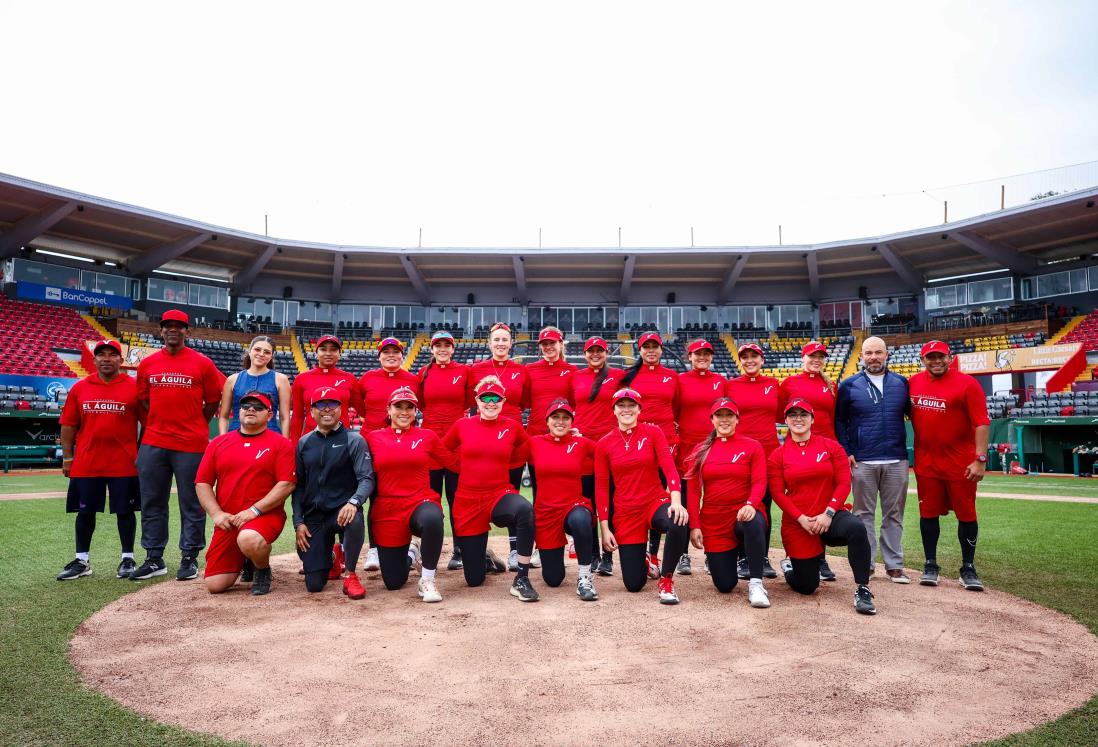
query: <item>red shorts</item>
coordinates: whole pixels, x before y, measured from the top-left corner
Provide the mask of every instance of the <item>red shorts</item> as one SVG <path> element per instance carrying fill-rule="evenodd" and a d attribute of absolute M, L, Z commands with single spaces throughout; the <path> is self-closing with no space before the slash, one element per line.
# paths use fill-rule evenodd
<path fill-rule="evenodd" d="M 243 569 L 246 558 L 236 542 L 240 530 L 251 530 L 257 532 L 269 543 L 273 544 L 280 534 L 286 522 L 285 511 L 273 511 L 251 519 L 241 529 L 225 530 L 215 527 L 210 543 L 206 551 L 205 577 L 231 573 L 238 573 Z"/>
<path fill-rule="evenodd" d="M 591 502 L 585 498 L 579 498 L 573 502 L 555 505 L 550 504 L 546 501 L 542 500 L 535 502 L 534 507 L 535 529 L 535 543 L 539 548 L 548 549 L 554 549 L 562 547 L 566 544 L 564 523 L 566 518 L 573 508 L 579 507 L 591 512 Z"/>
<path fill-rule="evenodd" d="M 822 555 L 825 551 L 823 542 L 819 535 L 814 535 L 804 530 L 797 521 L 793 519 L 791 515 L 783 513 L 781 527 L 781 537 L 786 554 L 789 558 L 800 560 L 808 559 Z"/>
<path fill-rule="evenodd" d="M 491 515 L 496 505 L 505 495 L 518 492 L 509 488 L 502 493 L 472 494 L 459 491 L 455 498 L 453 505 L 454 534 L 459 537 L 480 535 L 489 532 L 491 528 Z"/>
<path fill-rule="evenodd" d="M 920 518 L 933 518 L 948 514 L 952 509 L 958 521 L 977 521 L 977 515 L 975 506 L 978 483 L 970 480 L 944 480 L 931 477 L 916 475 Z"/>
<path fill-rule="evenodd" d="M 708 553 L 724 552 L 738 547 L 738 541 L 735 532 L 736 517 L 740 509 L 747 504 L 715 505 L 703 503 L 700 515 L 700 527 L 703 537 L 704 551 Z M 755 509 L 763 514 L 765 520 L 765 511 L 761 509 Z"/>
<path fill-rule="evenodd" d="M 659 508 L 670 503 L 669 497 L 662 499 L 655 499 L 638 507 L 621 508 L 615 505 L 612 517 L 612 531 L 619 545 L 648 543 L 648 531 L 652 528 L 652 517 Z"/>
<path fill-rule="evenodd" d="M 399 547 L 409 544 L 411 540 L 410 520 L 414 511 L 424 503 L 432 502 L 441 506 L 441 499 L 422 498 L 402 499 L 385 498 L 374 499 L 369 514 L 371 533 L 374 543 L 383 547 Z"/>

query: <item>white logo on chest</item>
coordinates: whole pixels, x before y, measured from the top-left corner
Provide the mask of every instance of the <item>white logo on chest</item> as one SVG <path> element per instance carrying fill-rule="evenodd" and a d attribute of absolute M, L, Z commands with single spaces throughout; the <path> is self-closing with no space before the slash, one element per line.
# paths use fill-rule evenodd
<path fill-rule="evenodd" d="M 731 462 L 733 463 L 737 463 L 744 455 L 745 457 L 746 452 L 739 452 L 732 457 Z"/>
<path fill-rule="evenodd" d="M 255 457 L 256 460 L 260 459 L 263 455 L 270 451 L 270 449 L 268 448 L 267 448 L 259 450 L 256 454 Z"/>
<path fill-rule="evenodd" d="M 452 380 L 452 384 L 455 385 L 463 378 L 460 374 L 459 376 L 455 376 Z"/>
<path fill-rule="evenodd" d="M 642 448 L 643 448 L 644 445 L 647 439 L 647 437 L 643 437 L 645 438 L 642 438 L 638 441 L 637 446 L 638 450 Z"/>
<path fill-rule="evenodd" d="M 819 463 L 824 460 L 827 456 L 827 452 L 821 452 L 816 455 L 816 462 Z"/>
<path fill-rule="evenodd" d="M 715 391 L 719 388 L 720 384 L 720 382 L 715 382 L 713 385 L 713 390 Z"/>
<path fill-rule="evenodd" d="M 516 379 L 519 375 L 520 374 L 516 372 L 511 374 L 511 379 L 512 381 Z"/>
<path fill-rule="evenodd" d="M 768 395 L 773 388 L 773 386 L 772 385 L 764 387 L 764 395 Z"/>
<path fill-rule="evenodd" d="M 662 383 L 667 383 L 672 380 L 673 377 L 663 377 L 662 379 Z"/>
<path fill-rule="evenodd" d="M 502 440 L 503 437 L 509 432 L 509 428 L 507 428 L 502 431 L 498 432 L 497 436 L 497 440 Z"/>
<path fill-rule="evenodd" d="M 411 449 L 414 450 L 416 449 L 418 445 L 422 442 L 422 439 L 416 439 L 418 440 L 414 440 L 411 444 Z"/>
<path fill-rule="evenodd" d="M 333 386 L 335 387 L 339 387 L 345 380 L 343 379 L 339 379 L 334 382 Z"/>
<path fill-rule="evenodd" d="M 575 449 L 576 445 L 575 443 L 572 443 L 567 446 L 566 452 L 567 454 L 571 454 L 574 449 Z"/>

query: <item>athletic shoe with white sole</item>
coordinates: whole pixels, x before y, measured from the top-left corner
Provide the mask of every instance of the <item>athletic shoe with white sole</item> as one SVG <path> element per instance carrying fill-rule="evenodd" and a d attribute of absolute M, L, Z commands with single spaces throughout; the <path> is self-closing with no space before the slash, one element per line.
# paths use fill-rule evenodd
<path fill-rule="evenodd" d="M 521 601 L 526 602 L 535 602 L 539 600 L 539 595 L 533 587 L 527 575 L 516 575 L 514 580 L 510 589 L 510 593 Z"/>
<path fill-rule="evenodd" d="M 86 576 L 92 576 L 92 570 L 89 563 L 79 559 L 75 559 L 64 567 L 63 571 L 56 576 L 57 581 L 74 580 Z"/>
<path fill-rule="evenodd" d="M 378 551 L 376 547 L 370 547 L 368 550 L 364 566 L 365 571 L 380 571 L 380 564 L 378 555 Z"/>
<path fill-rule="evenodd" d="M 669 605 L 676 604 L 680 601 L 675 589 L 672 577 L 666 577 L 660 576 L 658 583 L 658 593 L 660 603 Z"/>
<path fill-rule="evenodd" d="M 748 561 L 746 557 L 741 557 L 737 562 L 737 577 L 742 580 L 746 580 L 750 578 L 750 574 Z"/>
<path fill-rule="evenodd" d="M 154 577 L 166 575 L 167 571 L 166 566 L 162 558 L 158 557 L 147 557 L 145 561 L 131 574 L 130 579 L 133 581 L 140 581 L 149 579 Z"/>
<path fill-rule="evenodd" d="M 836 575 L 830 568 L 825 557 L 820 561 L 819 568 L 819 576 L 821 581 L 827 581 L 832 582 L 836 580 Z"/>
<path fill-rule="evenodd" d="M 129 579 L 136 567 L 136 563 L 133 558 L 126 557 L 128 558 L 122 558 L 116 572 L 116 578 L 123 579 Z"/>
<path fill-rule="evenodd" d="M 661 577 L 660 568 L 660 562 L 658 555 L 650 553 L 651 554 L 647 554 L 647 574 L 648 578 L 654 580 Z"/>
<path fill-rule="evenodd" d="M 778 573 L 772 566 L 769 560 L 769 558 L 764 556 L 763 561 L 763 577 L 769 579 L 778 578 Z"/>
<path fill-rule="evenodd" d="M 186 554 L 181 558 L 179 567 L 176 576 L 176 580 L 182 581 L 195 579 L 198 575 L 198 569 L 197 556 Z"/>
<path fill-rule="evenodd" d="M 359 600 L 365 598 L 366 592 L 356 572 L 350 571 L 343 576 L 342 583 L 342 593 L 353 600 Z"/>
<path fill-rule="evenodd" d="M 974 565 L 966 564 L 961 567 L 959 582 L 964 589 L 971 591 L 984 591 L 984 586 L 976 572 Z"/>
<path fill-rule="evenodd" d="M 413 537 L 409 545 L 408 555 L 409 565 L 409 570 L 420 574 L 422 569 L 420 542 L 419 538 Z"/>
<path fill-rule="evenodd" d="M 761 580 L 757 581 L 751 581 L 748 586 L 748 600 L 751 606 L 755 608 L 770 608 L 770 603 L 768 594 Z"/>
<path fill-rule="evenodd" d="M 793 569 L 793 565 L 791 559 L 785 558 L 780 561 L 779 567 L 782 573 L 786 578 L 788 584 L 788 580 L 787 576 L 792 573 Z"/>
<path fill-rule="evenodd" d="M 875 615 L 877 611 L 873 602 L 873 595 L 870 591 L 868 586 L 864 585 L 859 585 L 856 590 L 854 597 L 854 602 L 856 610 L 859 614 Z"/>
<path fill-rule="evenodd" d="M 893 583 L 904 584 L 910 584 L 911 580 L 904 572 L 902 569 L 897 568 L 895 569 L 890 569 L 886 570 L 886 575 Z"/>
<path fill-rule="evenodd" d="M 442 596 L 436 586 L 434 577 L 421 577 L 417 586 L 417 592 L 423 602 L 432 603 L 442 601 Z"/>
<path fill-rule="evenodd" d="M 927 561 L 924 566 L 924 570 L 920 578 L 920 584 L 926 586 L 938 586 L 939 582 L 940 570 L 939 566 L 935 562 Z"/>
<path fill-rule="evenodd" d="M 595 587 L 591 576 L 582 576 L 578 579 L 577 586 L 577 594 L 582 601 L 594 601 L 598 599 L 598 593 Z"/>
<path fill-rule="evenodd" d="M 540 568 L 542 564 L 540 558 L 540 554 L 537 548 L 534 548 L 531 554 L 530 566 L 534 568 Z"/>
<path fill-rule="evenodd" d="M 507 567 L 507 571 L 512 572 L 517 572 L 519 568 L 518 554 L 516 549 L 511 549 L 508 554 Z"/>
<path fill-rule="evenodd" d="M 691 560 L 688 554 L 684 553 L 680 558 L 676 568 L 676 573 L 679 575 L 692 575 Z"/>
<path fill-rule="evenodd" d="M 455 547 L 447 564 L 447 570 L 451 571 L 463 569 L 463 561 L 460 549 Z"/>
<path fill-rule="evenodd" d="M 496 555 L 492 549 L 488 548 L 485 555 L 486 571 L 487 573 L 496 574 L 501 574 L 507 571 L 507 565 Z"/>
<path fill-rule="evenodd" d="M 613 554 L 608 552 L 603 552 L 600 559 L 599 559 L 595 570 L 598 575 L 606 577 L 613 576 L 614 574 Z"/>

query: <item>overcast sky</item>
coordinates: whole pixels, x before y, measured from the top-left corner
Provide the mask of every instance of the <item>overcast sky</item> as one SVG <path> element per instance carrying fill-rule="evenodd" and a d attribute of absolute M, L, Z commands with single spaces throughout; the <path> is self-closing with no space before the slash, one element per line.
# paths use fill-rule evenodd
<path fill-rule="evenodd" d="M 1001 181 L 999 177 L 1098 160 L 1097 2 L 839 3 L 451 2 L 436 3 L 2 3 L 4 77 L 0 122 L 0 171 L 225 226 L 262 233 L 269 213 L 271 236 L 349 244 L 415 246 L 422 227 L 424 246 L 537 246 L 540 226 L 544 246 L 614 246 L 621 226 L 624 246 L 689 246 L 691 226 L 697 245 L 775 244 L 780 223 L 785 244 L 834 240 L 940 223 L 946 198 L 953 218 L 995 210 L 1005 183 L 1008 205 L 1045 190 L 1098 185 L 1096 165 Z"/>

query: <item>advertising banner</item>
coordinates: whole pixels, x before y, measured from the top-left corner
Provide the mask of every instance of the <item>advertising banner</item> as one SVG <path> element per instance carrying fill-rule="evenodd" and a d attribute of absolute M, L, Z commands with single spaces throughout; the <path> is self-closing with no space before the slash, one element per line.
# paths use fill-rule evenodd
<path fill-rule="evenodd" d="M 1016 348 L 975 352 L 958 354 L 956 366 L 962 372 L 973 375 L 986 374 L 994 374 L 1059 369 L 1080 351 L 1080 343 L 1071 343 L 1027 348 Z"/>
<path fill-rule="evenodd" d="M 51 401 L 56 401 L 61 392 L 68 392 L 78 380 L 77 378 L 28 376 L 5 374 L 0 374 L 0 387 L 6 391 L 6 386 L 29 386 L 34 388 L 36 393 L 47 396 Z"/>
<path fill-rule="evenodd" d="M 105 293 L 35 283 L 21 280 L 16 283 L 16 297 L 32 301 L 44 301 L 82 307 L 100 306 L 124 310 L 133 309 L 133 301 L 128 297 Z"/>

